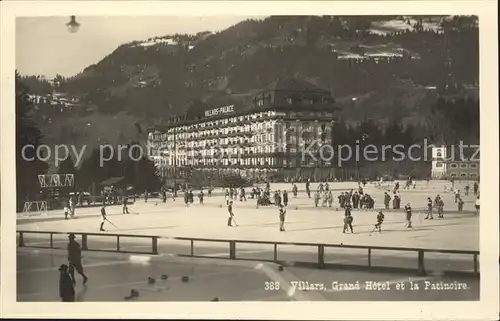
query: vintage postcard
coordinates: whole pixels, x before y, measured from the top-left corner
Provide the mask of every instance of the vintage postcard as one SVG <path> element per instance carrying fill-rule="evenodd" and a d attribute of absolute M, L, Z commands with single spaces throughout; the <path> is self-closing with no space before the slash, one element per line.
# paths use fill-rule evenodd
<path fill-rule="evenodd" d="M 496 2 L 490 1 L 187 2 L 43 2 L 7 1 L 1 6 L 1 100 L 1 315 L 5 317 L 166 318 L 309 319 L 396 319 L 481 320 L 498 318 L 499 287 L 498 128 L 498 43 Z"/>

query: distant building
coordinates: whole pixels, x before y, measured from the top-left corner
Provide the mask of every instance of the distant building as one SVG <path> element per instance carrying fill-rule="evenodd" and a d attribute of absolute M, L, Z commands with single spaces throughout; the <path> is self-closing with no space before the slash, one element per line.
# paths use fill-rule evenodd
<path fill-rule="evenodd" d="M 329 160 L 316 160 L 302 150 L 307 150 L 316 155 L 323 144 L 331 144 L 331 131 L 334 121 L 334 114 L 337 108 L 330 92 L 305 81 L 293 79 L 279 79 L 261 92 L 249 99 L 237 98 L 222 106 L 216 106 L 198 101 L 191 104 L 183 116 L 171 119 L 165 127 L 151 128 L 148 135 L 149 157 L 159 165 L 167 168 L 161 171 L 166 176 L 176 175 L 182 175 L 184 169 L 195 168 L 211 172 L 234 173 L 252 178 L 273 176 L 279 172 L 288 177 L 306 176 L 327 175 L 331 168 Z M 157 149 L 161 144 L 163 151 Z"/>
<path fill-rule="evenodd" d="M 463 147 L 462 152 L 460 150 L 460 146 L 443 146 L 432 148 L 432 169 L 431 176 L 435 179 L 451 179 L 451 178 L 467 180 L 478 180 L 480 175 L 479 147 Z"/>

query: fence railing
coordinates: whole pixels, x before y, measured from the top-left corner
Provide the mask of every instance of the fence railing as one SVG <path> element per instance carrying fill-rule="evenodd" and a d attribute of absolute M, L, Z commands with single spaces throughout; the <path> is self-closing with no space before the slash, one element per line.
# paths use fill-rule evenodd
<path fill-rule="evenodd" d="M 81 236 L 80 243 L 82 250 L 91 251 L 120 253 L 151 254 L 156 255 L 160 254 L 159 243 L 160 238 L 175 241 L 184 241 L 189 242 L 189 254 L 173 253 L 177 256 L 207 258 L 223 258 L 233 260 L 243 260 L 266 261 L 281 263 L 278 250 L 280 246 L 307 247 L 313 247 L 317 249 L 317 259 L 312 262 L 294 261 L 294 263 L 312 263 L 319 268 L 324 268 L 328 266 L 348 266 L 345 264 L 331 263 L 325 262 L 325 249 L 333 248 L 347 250 L 365 250 L 366 256 L 365 264 L 348 265 L 353 266 L 371 268 L 389 268 L 399 270 L 414 270 L 420 275 L 425 275 L 430 271 L 426 271 L 426 253 L 443 254 L 454 256 L 471 256 L 468 260 L 471 264 L 471 268 L 466 270 L 456 270 L 450 269 L 450 264 L 446 264 L 449 272 L 459 272 L 479 275 L 479 251 L 417 248 L 354 245 L 284 242 L 249 240 L 238 240 L 180 237 L 171 237 L 148 235 L 98 233 L 76 232 L 62 232 L 18 230 L 18 247 L 48 248 L 53 249 L 57 248 L 54 244 L 54 236 L 72 234 Z M 396 262 L 389 266 L 372 265 L 373 251 L 388 251 L 398 253 L 412 253 L 411 258 L 416 258 L 416 265 L 409 268 L 402 267 Z M 237 244 L 272 245 L 273 259 L 268 259 L 260 257 L 249 259 L 237 255 Z M 224 243 L 228 245 L 228 257 L 223 257 L 209 254 L 195 255 L 195 245 L 200 243 Z M 150 245 L 145 245 L 146 250 L 141 251 L 137 249 L 123 248 L 120 242 L 123 238 L 142 239 L 150 240 Z M 113 239 L 114 247 L 105 249 L 89 246 L 89 241 L 91 237 Z M 40 243 L 26 243 L 24 237 L 31 234 L 48 236 L 48 246 L 40 246 Z"/>

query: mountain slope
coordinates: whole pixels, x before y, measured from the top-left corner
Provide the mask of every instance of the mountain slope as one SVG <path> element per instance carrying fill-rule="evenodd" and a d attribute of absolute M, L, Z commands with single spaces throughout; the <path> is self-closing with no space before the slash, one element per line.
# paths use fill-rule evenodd
<path fill-rule="evenodd" d="M 51 124 L 45 123 L 40 127 L 59 133 L 65 125 L 81 133 L 86 123 L 100 123 L 99 117 L 118 122 L 120 126 L 133 128 L 138 121 L 144 125 L 160 123 L 168 117 L 182 114 L 190 102 L 197 99 L 214 103 L 245 97 L 267 86 L 278 78 L 293 77 L 302 78 L 331 91 L 343 110 L 341 117 L 353 123 L 365 118 L 383 117 L 419 123 L 427 122 L 433 105 L 446 88 L 457 88 L 455 94 L 476 96 L 475 90 L 463 90 L 462 85 L 473 87 L 478 83 L 478 30 L 476 17 L 450 17 L 426 16 L 410 17 L 379 16 L 339 17 L 277 16 L 259 20 L 247 20 L 218 33 L 202 32 L 195 35 L 170 35 L 124 44 L 103 59 L 72 78 L 57 80 L 55 89 L 79 100 L 85 108 L 66 113 L 54 113 L 45 109 L 38 119 L 42 122 L 51 119 Z M 92 130 L 93 135 L 103 140 L 113 140 L 120 135 L 108 128 Z M 126 139 L 136 134 L 135 130 L 120 129 Z M 80 125 L 74 122 L 75 115 L 86 120 Z M 74 134 L 78 139 L 82 140 L 81 134 Z"/>

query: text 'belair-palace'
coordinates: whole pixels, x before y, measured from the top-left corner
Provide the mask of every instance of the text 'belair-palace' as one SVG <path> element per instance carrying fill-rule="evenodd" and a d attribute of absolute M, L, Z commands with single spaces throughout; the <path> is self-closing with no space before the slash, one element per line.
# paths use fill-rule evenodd
<path fill-rule="evenodd" d="M 230 102 L 221 106 L 214 106 L 198 101 L 189 105 L 183 116 L 170 119 L 165 126 L 149 128 L 148 139 L 149 158 L 154 160 L 163 175 L 172 175 L 172 169 L 193 168 L 226 172 L 236 172 L 240 175 L 254 177 L 279 170 L 293 172 L 298 168 L 309 168 L 316 172 L 324 166 L 324 171 L 329 171 L 330 163 L 327 159 L 319 162 L 312 158 L 308 152 L 303 158 L 302 149 L 307 148 L 312 155 L 317 154 L 323 144 L 331 145 L 331 132 L 334 121 L 334 112 L 338 109 L 330 92 L 303 80 L 289 79 L 279 79 L 264 90 L 254 95 L 249 99 L 238 99 L 238 95 L 232 95 Z"/>

